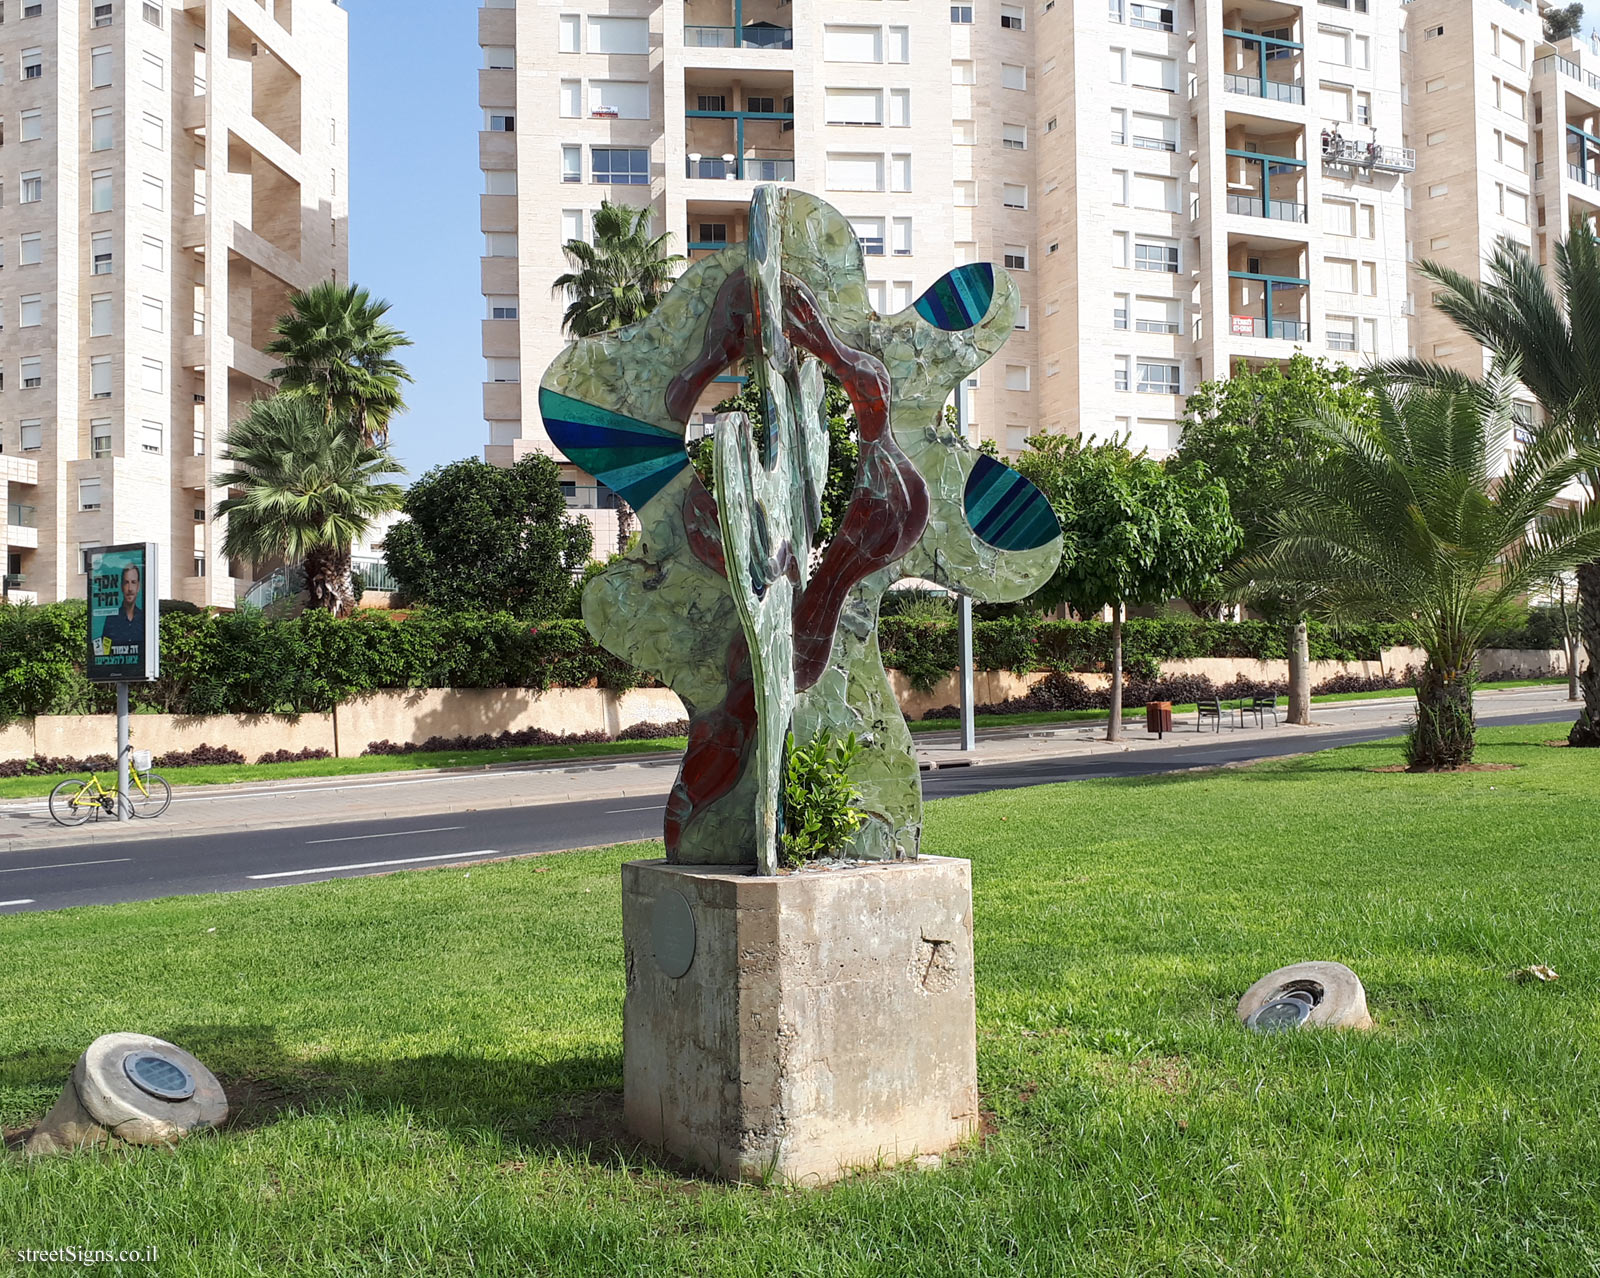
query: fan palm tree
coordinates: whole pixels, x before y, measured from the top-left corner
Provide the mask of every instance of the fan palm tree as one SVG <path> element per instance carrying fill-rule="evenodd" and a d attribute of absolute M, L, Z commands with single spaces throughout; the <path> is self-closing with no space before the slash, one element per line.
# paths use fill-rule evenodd
<path fill-rule="evenodd" d="M 342 418 L 326 416 L 323 407 L 308 397 L 280 395 L 256 401 L 226 435 L 222 459 L 229 468 L 214 478 L 215 486 L 236 492 L 217 504 L 216 515 L 228 519 L 222 552 L 230 558 L 257 560 L 276 558 L 303 566 L 312 605 L 342 616 L 355 605 L 351 577 L 351 547 L 379 516 L 400 508 L 404 490 L 381 477 L 404 472 L 387 451 L 363 440 Z"/>
<path fill-rule="evenodd" d="M 1568 237 L 1554 247 L 1554 291 L 1544 271 L 1524 247 L 1502 239 L 1485 264 L 1483 284 L 1436 263 L 1423 262 L 1422 273 L 1442 288 L 1435 304 L 1464 330 L 1501 359 L 1516 361 L 1522 381 L 1539 402 L 1546 420 L 1591 446 L 1600 446 L 1600 239 L 1589 222 L 1574 218 Z M 1582 679 L 1584 706 L 1569 738 L 1571 745 L 1600 747 L 1600 556 L 1577 570 L 1579 628 L 1589 665 Z M 1400 361 L 1389 368 L 1396 375 L 1426 384 L 1447 376 L 1439 366 L 1419 361 Z M 1592 463 L 1576 477 L 1592 507 L 1600 497 L 1600 463 Z"/>
<path fill-rule="evenodd" d="M 1407 747 L 1413 767 L 1455 767 L 1471 761 L 1475 740 L 1472 694 L 1476 658 L 1487 634 L 1530 589 L 1574 562 L 1600 557 L 1600 506 L 1551 513 L 1554 501 L 1585 467 L 1600 466 L 1600 453 L 1578 443 L 1569 424 L 1554 424 L 1514 455 L 1504 475 L 1495 473 L 1512 428 L 1513 367 L 1477 383 L 1459 375 L 1428 385 L 1402 385 L 1379 397 L 1377 425 L 1360 424 L 1322 410 L 1312 422 L 1329 444 L 1328 455 L 1294 473 L 1266 544 L 1250 565 L 1252 580 L 1263 588 L 1313 590 L 1320 609 L 1336 620 L 1386 613 L 1396 617 L 1409 642 L 1428 654 L 1417 688 L 1417 720 Z"/>
<path fill-rule="evenodd" d="M 396 349 L 413 344 L 401 330 L 383 321 L 391 305 L 359 287 L 326 280 L 290 298 L 290 312 L 278 318 L 265 352 L 284 361 L 270 373 L 281 391 L 320 399 L 325 418 L 345 420 L 366 445 L 386 442 L 389 420 L 405 408 L 400 385 L 412 380 L 404 366 L 392 356 Z"/>
<path fill-rule="evenodd" d="M 619 205 L 604 201 L 594 217 L 594 244 L 579 239 L 569 240 L 562 248 L 573 269 L 556 278 L 551 292 L 571 291 L 563 319 L 564 331 L 576 338 L 617 329 L 641 320 L 650 314 L 672 283 L 676 268 L 685 258 L 667 252 L 671 234 L 650 235 L 651 208 Z"/>

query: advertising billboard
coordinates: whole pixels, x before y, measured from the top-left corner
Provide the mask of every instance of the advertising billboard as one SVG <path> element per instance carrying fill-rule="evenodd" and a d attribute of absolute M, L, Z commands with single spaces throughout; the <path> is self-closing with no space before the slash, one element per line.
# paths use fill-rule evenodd
<path fill-rule="evenodd" d="M 154 542 L 94 548 L 88 551 L 88 653 L 86 673 L 90 681 L 131 683 L 154 680 L 159 674 L 159 623 L 157 546 Z"/>

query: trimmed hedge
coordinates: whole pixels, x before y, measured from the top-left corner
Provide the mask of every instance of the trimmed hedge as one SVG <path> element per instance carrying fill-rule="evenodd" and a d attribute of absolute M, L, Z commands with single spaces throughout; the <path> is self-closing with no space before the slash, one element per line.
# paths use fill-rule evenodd
<path fill-rule="evenodd" d="M 979 670 L 1097 672 L 1107 670 L 1113 657 L 1110 623 L 1008 619 L 974 623 L 974 659 Z M 1132 618 L 1124 623 L 1124 670 L 1147 681 L 1158 676 L 1162 662 L 1192 657 L 1286 659 L 1288 632 L 1282 627 L 1262 622 L 1225 622 L 1160 618 Z M 887 666 L 903 672 L 917 691 L 928 691 L 953 670 L 958 657 L 956 623 L 885 616 L 879 623 L 879 642 Z M 1312 661 L 1376 660 L 1381 650 L 1402 642 L 1398 627 L 1380 623 L 1334 630 L 1315 621 L 1308 626 Z"/>

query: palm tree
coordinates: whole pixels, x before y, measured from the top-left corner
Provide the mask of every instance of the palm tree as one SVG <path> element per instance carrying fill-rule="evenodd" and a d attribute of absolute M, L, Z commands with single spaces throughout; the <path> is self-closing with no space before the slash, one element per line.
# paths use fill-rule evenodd
<path fill-rule="evenodd" d="M 413 344 L 401 330 L 383 321 L 391 303 L 371 297 L 365 289 L 328 280 L 290 298 L 291 312 L 280 317 L 274 326 L 275 337 L 264 349 L 284 362 L 270 373 L 282 392 L 308 395 L 322 401 L 325 418 L 346 420 L 364 443 L 381 445 L 386 441 L 389 420 L 405 408 L 400 386 L 413 380 L 403 365 L 392 356 L 396 349 Z"/>
<path fill-rule="evenodd" d="M 1266 544 L 1251 566 L 1253 580 L 1265 589 L 1310 589 L 1332 620 L 1384 614 L 1396 617 L 1409 642 L 1428 654 L 1417 688 L 1417 721 L 1407 745 L 1413 767 L 1455 767 L 1471 761 L 1475 740 L 1472 694 L 1476 657 L 1487 634 L 1527 592 L 1572 563 L 1600 556 L 1600 506 L 1552 513 L 1552 505 L 1583 467 L 1600 466 L 1600 455 L 1575 441 L 1570 425 L 1552 425 L 1513 456 L 1504 475 L 1495 472 L 1513 426 L 1511 393 L 1516 373 L 1510 368 L 1477 383 L 1459 375 L 1428 386 L 1402 385 L 1380 396 L 1377 425 L 1363 425 L 1322 409 L 1312 423 L 1328 442 L 1329 454 L 1294 473 Z"/>
<path fill-rule="evenodd" d="M 257 560 L 276 558 L 303 565 L 312 605 L 342 616 L 355 605 L 351 579 L 351 547 L 377 517 L 400 508 L 404 492 L 398 484 L 378 481 L 384 476 L 404 472 L 387 451 L 363 440 L 342 417 L 328 418 L 322 407 L 308 397 L 280 395 L 255 401 L 226 436 L 222 458 L 229 468 L 215 477 L 214 485 L 237 492 L 218 503 L 215 514 L 228 520 L 222 552 L 230 558 Z"/>
<path fill-rule="evenodd" d="M 563 317 L 563 328 L 572 337 L 588 336 L 633 324 L 650 314 L 670 286 L 683 256 L 666 252 L 671 234 L 650 235 L 651 208 L 619 205 L 604 201 L 594 217 L 594 244 L 573 238 L 562 247 L 573 269 L 559 276 L 552 285 L 552 293 L 568 290 L 570 299 Z"/>
<path fill-rule="evenodd" d="M 1523 382 L 1539 402 L 1546 421 L 1564 429 L 1569 425 L 1577 438 L 1592 447 L 1600 444 L 1600 239 L 1589 222 L 1574 218 L 1567 238 L 1554 247 L 1555 288 L 1526 248 L 1502 239 L 1486 263 L 1483 284 L 1433 262 L 1422 263 L 1422 273 L 1442 288 L 1435 304 L 1462 328 L 1502 360 L 1515 360 Z M 1600 747 L 1600 561 L 1590 561 L 1577 569 L 1579 627 L 1589 664 L 1582 680 L 1584 705 L 1568 739 L 1573 746 Z M 1425 383 L 1439 379 L 1440 367 L 1420 361 L 1401 361 L 1390 367 L 1396 375 Z M 1592 463 L 1576 477 L 1592 507 L 1600 497 L 1600 463 Z"/>

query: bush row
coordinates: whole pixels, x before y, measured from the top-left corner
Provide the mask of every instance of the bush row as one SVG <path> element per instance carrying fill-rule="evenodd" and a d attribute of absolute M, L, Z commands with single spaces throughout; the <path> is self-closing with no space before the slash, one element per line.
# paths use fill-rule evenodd
<path fill-rule="evenodd" d="M 161 620 L 163 670 L 158 681 L 130 689 L 134 708 L 183 715 L 300 713 L 328 711 L 340 703 L 379 689 L 454 687 L 632 687 L 640 681 L 636 671 L 595 644 L 581 622 L 566 620 L 532 623 L 504 613 L 448 613 L 426 610 L 403 614 L 366 611 L 340 621 L 315 611 L 290 619 L 270 620 L 254 609 L 228 613 L 164 610 Z M 83 677 L 86 617 L 81 601 L 36 607 L 0 605 L 0 721 L 42 714 L 110 713 L 116 698 L 110 685 L 90 685 Z"/>
<path fill-rule="evenodd" d="M 116 771 L 116 759 L 110 754 L 98 754 L 80 758 L 36 755 L 28 759 L 0 761 L 0 778 Z M 152 769 L 167 769 L 214 765 L 244 765 L 247 757 L 233 748 L 202 743 L 191 750 L 174 750 L 152 758 Z M 327 749 L 307 748 L 297 752 L 282 749 L 264 754 L 256 761 L 261 764 L 292 762 L 333 757 Z"/>
<path fill-rule="evenodd" d="M 645 678 L 596 644 L 577 620 L 532 622 L 504 613 L 417 611 L 411 613 L 365 612 L 338 621 L 319 611 L 272 621 L 253 609 L 229 613 L 164 608 L 161 620 L 163 650 L 161 679 L 131 689 L 135 708 L 180 715 L 291 714 L 326 711 L 343 702 L 380 689 L 598 686 L 623 691 Z M 91 685 L 82 677 L 86 619 L 81 601 L 35 607 L 0 604 L 0 722 L 41 714 L 110 713 L 115 693 L 109 685 Z M 1012 617 L 975 623 L 975 655 L 978 668 L 1069 673 L 1103 671 L 1112 659 L 1109 624 Z M 1227 623 L 1175 618 L 1132 619 L 1124 625 L 1125 670 L 1146 682 L 1158 676 L 1163 662 L 1196 657 L 1284 658 L 1288 633 L 1283 627 L 1260 622 Z M 926 691 L 956 668 L 958 630 L 953 620 L 890 615 L 879 622 L 879 641 L 887 666 L 904 671 L 914 688 Z M 1309 630 L 1312 660 L 1371 660 L 1401 638 L 1396 626 L 1373 624 L 1336 630 L 1313 622 Z M 1521 630 L 1511 627 L 1496 636 L 1496 647 L 1548 647 L 1556 642 L 1548 617 L 1536 613 Z"/>

